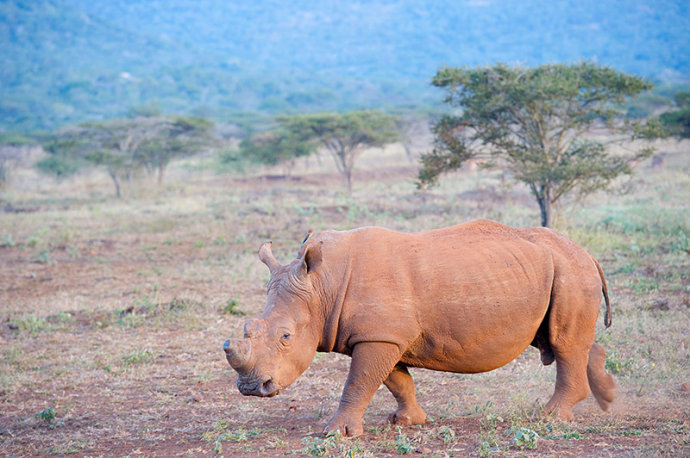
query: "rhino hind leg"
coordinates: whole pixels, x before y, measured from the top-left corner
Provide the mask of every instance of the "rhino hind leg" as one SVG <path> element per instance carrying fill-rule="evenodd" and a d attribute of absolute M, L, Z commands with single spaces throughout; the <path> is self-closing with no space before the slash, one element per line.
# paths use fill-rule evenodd
<path fill-rule="evenodd" d="M 420 425 L 426 423 L 426 414 L 417 402 L 415 392 L 414 382 L 406 366 L 399 362 L 393 369 L 387 378 L 384 383 L 396 399 L 398 406 L 397 410 L 389 415 L 388 422 L 397 425 Z"/>
<path fill-rule="evenodd" d="M 544 409 L 547 414 L 552 414 L 557 418 L 564 420 L 571 421 L 575 419 L 572 413 L 572 407 L 579 402 L 587 397 L 589 392 L 587 373 L 588 356 L 586 351 L 571 351 L 564 353 L 556 351 L 555 355 L 556 363 L 556 386 L 553 396 L 547 404 Z"/>
<path fill-rule="evenodd" d="M 602 410 L 607 411 L 615 396 L 617 386 L 613 376 L 605 372 L 604 366 L 605 362 L 605 349 L 600 345 L 595 342 L 589 352 L 589 358 L 587 368 L 587 373 L 589 384 L 591 391 Z"/>

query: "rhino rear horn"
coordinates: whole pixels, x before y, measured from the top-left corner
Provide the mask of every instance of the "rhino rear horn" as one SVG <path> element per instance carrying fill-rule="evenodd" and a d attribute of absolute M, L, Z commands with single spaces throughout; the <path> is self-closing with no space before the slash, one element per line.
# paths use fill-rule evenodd
<path fill-rule="evenodd" d="M 259 250 L 259 257 L 262 262 L 267 265 L 271 274 L 281 266 L 274 256 L 271 249 L 272 242 L 269 241 L 262 244 Z"/>
<path fill-rule="evenodd" d="M 229 363 L 235 370 L 239 372 L 244 369 L 249 365 L 249 360 L 251 349 L 251 343 L 246 339 L 228 339 L 223 343 L 223 348 L 226 354 L 226 358 Z"/>

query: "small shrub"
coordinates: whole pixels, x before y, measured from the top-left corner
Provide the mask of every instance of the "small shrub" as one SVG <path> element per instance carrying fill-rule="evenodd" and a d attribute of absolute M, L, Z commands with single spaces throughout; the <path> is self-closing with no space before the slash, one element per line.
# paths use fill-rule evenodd
<path fill-rule="evenodd" d="M 258 432 L 255 430 L 249 431 L 248 432 L 244 426 L 240 426 L 235 430 L 227 432 L 224 436 L 224 440 L 236 442 L 245 442 L 249 440 L 249 438 L 258 435 Z"/>
<path fill-rule="evenodd" d="M 41 411 L 36 414 L 39 419 L 44 421 L 51 429 L 55 428 L 57 426 L 62 426 L 63 424 L 62 422 L 52 423 L 57 417 L 57 413 L 53 407 L 49 407 Z"/>
<path fill-rule="evenodd" d="M 27 245 L 31 247 L 35 247 L 36 246 L 42 242 L 42 240 L 39 236 L 35 236 L 35 235 L 28 238 L 25 243 Z"/>
<path fill-rule="evenodd" d="M 168 304 L 169 310 L 174 311 L 180 311 L 188 309 L 197 306 L 202 305 L 190 299 L 174 297 Z"/>
<path fill-rule="evenodd" d="M 625 361 L 618 351 L 612 351 L 607 354 L 605 364 L 605 369 L 610 373 L 616 375 L 623 375 L 632 371 L 635 361 L 633 358 L 628 358 Z"/>
<path fill-rule="evenodd" d="M 506 434 L 512 436 L 511 444 L 518 447 L 522 449 L 526 448 L 531 449 L 536 449 L 538 444 L 539 435 L 533 430 L 529 428 L 523 427 L 512 426 L 508 430 Z"/>
<path fill-rule="evenodd" d="M 301 439 L 301 443 L 304 444 L 302 451 L 306 454 L 317 457 L 322 457 L 331 449 L 335 448 L 341 437 L 340 432 L 330 433 L 327 437 L 323 439 L 316 437 L 312 437 L 308 436 Z"/>
<path fill-rule="evenodd" d="M 36 262 L 44 264 L 55 264 L 57 263 L 54 258 L 53 259 L 49 250 L 42 250 L 36 259 Z"/>
<path fill-rule="evenodd" d="M 229 314 L 235 316 L 245 316 L 246 312 L 236 309 L 240 304 L 238 300 L 234 299 L 227 300 L 223 309 L 224 314 Z"/>
<path fill-rule="evenodd" d="M 480 424 L 483 425 L 496 426 L 497 422 L 503 422 L 503 418 L 493 412 L 494 404 L 493 402 L 489 400 L 485 404 L 484 406 L 475 406 L 475 413 L 480 414 Z"/>
<path fill-rule="evenodd" d="M 74 319 L 70 313 L 64 311 L 60 311 L 57 315 L 57 320 L 62 323 L 71 322 L 75 321 L 74 320 Z"/>
<path fill-rule="evenodd" d="M 0 241 L 0 246 L 9 247 L 14 247 L 16 244 L 11 233 L 6 233 L 3 237 L 2 241 Z"/>
<path fill-rule="evenodd" d="M 141 365 L 146 364 L 152 362 L 155 358 L 154 354 L 148 349 L 132 349 L 130 352 L 122 357 L 123 364 L 126 366 L 130 366 Z"/>
<path fill-rule="evenodd" d="M 447 444 L 451 442 L 455 439 L 455 434 L 454 430 L 447 426 L 443 426 L 438 430 L 437 434 L 442 440 L 444 444 Z"/>
<path fill-rule="evenodd" d="M 397 428 L 398 434 L 395 441 L 395 445 L 396 449 L 399 454 L 407 454 L 413 451 L 414 447 L 411 442 L 410 438 L 402 432 L 402 428 L 398 426 Z"/>
<path fill-rule="evenodd" d="M 494 403 L 490 400 L 485 403 L 485 406 L 475 406 L 475 413 L 480 416 L 479 422 L 480 428 L 480 456 L 488 456 L 492 454 L 492 450 L 498 445 L 497 428 L 498 423 L 502 423 L 504 421 L 502 417 L 494 412 Z"/>
<path fill-rule="evenodd" d="M 52 155 L 41 160 L 36 163 L 36 168 L 41 172 L 54 176 L 59 179 L 73 175 L 86 165 L 83 160 L 73 158 L 64 154 L 52 154 Z"/>
<path fill-rule="evenodd" d="M 365 452 L 365 448 L 359 439 L 355 439 L 357 440 L 350 442 L 348 447 L 346 444 L 340 444 L 339 447 L 340 456 L 343 458 L 354 458 L 360 454 Z"/>
<path fill-rule="evenodd" d="M 212 443 L 214 442 L 218 442 L 219 438 L 223 438 L 227 430 L 230 426 L 228 422 L 224 420 L 220 420 L 215 422 L 213 426 L 213 430 L 205 432 L 202 436 L 202 440 Z"/>
<path fill-rule="evenodd" d="M 21 319 L 14 319 L 10 320 L 10 328 L 20 329 L 27 332 L 33 336 L 38 332 L 44 329 L 46 325 L 46 320 L 41 317 L 37 317 L 34 315 L 26 315 Z"/>
<path fill-rule="evenodd" d="M 576 431 L 571 431 L 563 434 L 563 439 L 570 440 L 579 440 L 584 439 L 585 436 L 580 433 Z"/>
<path fill-rule="evenodd" d="M 51 424 L 54 419 L 55 419 L 57 415 L 55 411 L 52 407 L 47 408 L 41 411 L 37 414 L 38 418 L 45 421 L 46 423 Z"/>
<path fill-rule="evenodd" d="M 144 294 L 134 299 L 134 305 L 137 309 L 142 310 L 149 312 L 155 310 L 157 307 L 157 303 L 155 299 L 152 295 Z"/>

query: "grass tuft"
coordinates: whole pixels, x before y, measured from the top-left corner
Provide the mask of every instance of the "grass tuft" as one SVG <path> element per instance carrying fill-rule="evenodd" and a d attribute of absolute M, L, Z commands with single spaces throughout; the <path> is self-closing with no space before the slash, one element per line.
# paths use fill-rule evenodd
<path fill-rule="evenodd" d="M 142 349 L 133 348 L 130 352 L 122 356 L 122 362 L 124 366 L 136 366 L 141 365 L 148 364 L 154 361 L 155 357 L 154 353 L 150 350 L 146 348 Z"/>

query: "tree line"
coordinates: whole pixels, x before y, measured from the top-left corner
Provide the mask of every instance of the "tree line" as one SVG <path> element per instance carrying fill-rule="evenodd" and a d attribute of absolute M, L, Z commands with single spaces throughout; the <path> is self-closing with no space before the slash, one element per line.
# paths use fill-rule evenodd
<path fill-rule="evenodd" d="M 564 196 L 575 193 L 582 195 L 609 188 L 617 177 L 633 174 L 633 164 L 653 154 L 648 144 L 623 154 L 612 152 L 612 145 L 636 140 L 645 141 L 664 136 L 690 137 L 690 92 L 680 92 L 675 95 L 676 109 L 646 120 L 632 119 L 626 115 L 625 103 L 652 89 L 652 83 L 643 78 L 590 62 L 574 64 L 551 64 L 534 67 L 499 65 L 469 68 L 443 67 L 433 78 L 432 85 L 444 90 L 448 113 L 432 121 L 433 149 L 421 156 L 417 188 L 426 189 L 438 183 L 441 176 L 460 167 L 469 160 L 481 160 L 483 167 L 506 170 L 513 178 L 526 184 L 531 191 L 540 210 L 542 226 L 552 224 L 552 206 Z M 339 113 L 298 114 L 275 116 L 271 128 L 247 132 L 238 147 L 228 151 L 212 121 L 199 117 L 162 115 L 154 108 L 133 111 L 130 117 L 66 127 L 34 138 L 5 134 L 0 139 L 0 184 L 6 184 L 11 166 L 19 160 L 19 150 L 23 145 L 39 143 L 49 155 L 37 163 L 37 169 L 60 178 L 69 176 L 88 166 L 102 168 L 112 180 L 117 197 L 121 196 L 122 182 L 130 179 L 135 172 L 144 169 L 156 174 L 160 183 L 171 160 L 208 150 L 224 150 L 220 157 L 227 163 L 241 160 L 256 164 L 283 165 L 288 173 L 297 159 L 324 150 L 330 154 L 348 192 L 352 192 L 352 174 L 357 160 L 364 149 L 404 141 L 407 126 L 404 118 L 378 110 L 362 110 Z"/>

